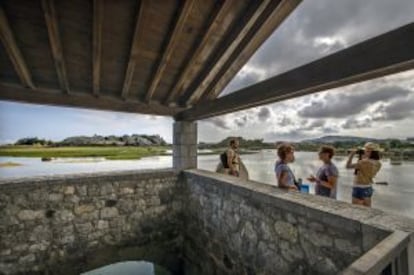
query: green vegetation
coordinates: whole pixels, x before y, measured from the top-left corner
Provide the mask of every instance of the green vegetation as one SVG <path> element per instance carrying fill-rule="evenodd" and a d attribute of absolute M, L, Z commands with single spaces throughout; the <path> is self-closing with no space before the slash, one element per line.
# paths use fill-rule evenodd
<path fill-rule="evenodd" d="M 245 139 L 242 137 L 236 137 L 239 141 L 241 151 L 242 150 L 249 150 L 247 151 L 253 150 L 270 149 L 274 149 L 276 144 L 272 143 L 266 143 L 261 139 L 256 139 L 248 140 L 250 139 Z M 227 138 L 217 143 L 205 143 L 201 142 L 199 145 L 199 149 L 218 149 L 227 148 L 229 144 L 229 142 L 232 137 L 227 137 Z"/>
<path fill-rule="evenodd" d="M 107 159 L 112 160 L 139 159 L 143 157 L 166 154 L 167 147 L 160 146 L 154 147 L 119 146 L 96 146 L 74 147 L 52 147 L 30 146 L 2 146 L 0 149 L 0 156 L 19 157 L 28 157 L 51 158 L 90 157 L 104 157 Z"/>

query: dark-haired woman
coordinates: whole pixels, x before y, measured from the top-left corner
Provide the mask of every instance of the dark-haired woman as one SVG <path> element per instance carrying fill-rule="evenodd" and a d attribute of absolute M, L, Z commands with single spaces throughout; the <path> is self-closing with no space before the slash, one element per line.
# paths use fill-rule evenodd
<path fill-rule="evenodd" d="M 339 174 L 337 168 L 332 161 L 332 157 L 333 157 L 335 153 L 335 149 L 331 146 L 322 146 L 319 151 L 318 155 L 323 164 L 319 169 L 316 174 L 316 176 L 311 175 L 308 179 L 311 183 L 312 182 L 316 183 L 315 190 L 315 194 L 336 199 L 337 181 Z"/>
<path fill-rule="evenodd" d="M 374 181 L 373 180 L 376 175 L 381 167 L 380 158 L 380 154 L 381 148 L 376 144 L 371 142 L 367 142 L 364 147 L 364 151 L 360 158 L 356 163 L 352 163 L 353 158 L 356 154 L 356 150 L 352 151 L 349 156 L 346 167 L 348 169 L 355 169 L 355 174 L 353 186 L 352 197 L 352 203 L 369 207 L 371 206 L 371 198 L 373 194 L 373 190 L 372 185 Z"/>

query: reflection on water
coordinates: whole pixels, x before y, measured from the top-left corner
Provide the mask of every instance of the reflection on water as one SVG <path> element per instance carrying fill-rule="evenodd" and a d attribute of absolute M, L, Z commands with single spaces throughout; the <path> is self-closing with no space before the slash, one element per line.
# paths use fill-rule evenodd
<path fill-rule="evenodd" d="M 143 261 L 125 261 L 127 262 L 122 262 L 109 265 L 83 273 L 81 275 L 170 275 L 171 273 L 159 266 L 149 262 Z"/>
<path fill-rule="evenodd" d="M 157 169 L 171 167 L 172 165 L 172 161 L 171 156 L 156 156 L 154 157 L 149 157 L 138 160 L 107 160 L 104 158 L 58 158 L 48 162 L 43 162 L 38 158 L 32 158 L 0 157 L 0 163 L 9 162 L 13 162 L 22 164 L 22 166 L 15 167 L 0 168 L 0 178 L 14 178 L 46 175 L 67 174 L 73 174 L 75 170 L 77 174 L 85 173 L 118 171 L 140 169 Z"/>
<path fill-rule="evenodd" d="M 0 168 L 0 178 L 11 178 L 43 175 L 62 174 L 83 173 L 140 169 L 152 169 L 167 168 L 172 166 L 172 156 L 160 156 L 144 158 L 140 160 L 107 160 L 100 158 L 78 159 L 80 158 L 54 160 L 50 162 L 42 162 L 37 158 L 24 158 L 0 157 L 0 163 L 7 162 L 22 163 L 22 166 Z M 414 184 L 412 180 L 414 173 L 414 162 L 405 162 L 401 165 L 395 166 L 390 165 L 389 161 L 385 160 L 375 181 L 386 181 L 390 185 L 374 185 L 373 207 L 382 209 L 393 213 L 414 217 Z M 242 158 L 248 169 L 251 179 L 269 184 L 276 184 L 274 172 L 274 164 L 277 153 L 273 150 L 264 150 L 256 154 L 243 155 Z M 306 179 L 310 174 L 315 173 L 321 164 L 316 153 L 302 152 L 296 152 L 296 162 L 291 166 L 297 178 Z M 334 161 L 338 168 L 340 173 L 338 193 L 338 199 L 350 202 L 353 174 L 353 170 L 345 170 L 346 157 L 335 157 Z M 198 168 L 214 171 L 219 160 L 217 155 L 203 155 L 198 158 Z M 313 192 L 313 185 L 311 185 L 311 192 Z"/>

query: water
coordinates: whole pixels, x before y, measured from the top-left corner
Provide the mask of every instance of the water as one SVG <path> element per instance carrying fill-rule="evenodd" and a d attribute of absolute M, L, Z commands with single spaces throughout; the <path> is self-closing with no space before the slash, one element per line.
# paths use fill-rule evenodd
<path fill-rule="evenodd" d="M 121 262 L 109 265 L 96 269 L 80 274 L 82 275 L 170 275 L 171 273 L 159 266 L 149 262 L 143 261 L 127 261 L 125 262 Z"/>
<path fill-rule="evenodd" d="M 23 164 L 22 166 L 0 168 L 0 179 L 59 174 L 86 173 L 102 171 L 113 171 L 143 169 L 155 169 L 171 167 L 173 162 L 170 155 L 144 158 L 140 160 L 106 160 L 102 158 L 85 158 L 59 159 L 48 162 L 42 162 L 37 158 L 26 158 L 0 157 L 0 163 L 7 162 L 15 162 Z M 414 175 L 414 162 L 405 162 L 401 165 L 396 166 L 390 165 L 389 160 L 383 160 L 381 169 L 375 181 L 386 181 L 390 185 L 374 185 L 373 207 L 381 209 L 389 212 L 414 218 L 414 183 L 412 179 Z M 275 185 L 274 165 L 276 153 L 274 150 L 264 150 L 256 154 L 243 155 L 242 158 L 249 171 L 250 179 L 269 184 Z M 291 166 L 297 178 L 306 179 L 310 174 L 315 173 L 321 163 L 317 158 L 317 154 L 308 152 L 296 152 L 296 162 Z M 334 161 L 339 170 L 340 176 L 338 183 L 338 199 L 350 202 L 351 198 L 353 171 L 345 169 L 346 157 L 335 157 Z M 198 164 L 199 168 L 214 171 L 219 160 L 218 155 L 199 156 Z M 310 184 L 310 193 L 314 193 L 314 185 Z"/>

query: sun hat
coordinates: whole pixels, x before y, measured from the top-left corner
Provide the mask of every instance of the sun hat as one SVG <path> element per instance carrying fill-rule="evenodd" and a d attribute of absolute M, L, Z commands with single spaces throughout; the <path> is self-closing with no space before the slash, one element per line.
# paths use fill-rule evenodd
<path fill-rule="evenodd" d="M 364 145 L 364 149 L 368 149 L 372 151 L 376 151 L 381 152 L 384 150 L 377 144 L 372 142 L 368 142 Z"/>

